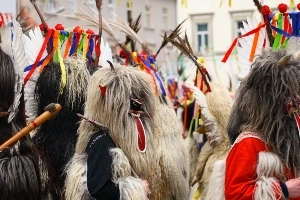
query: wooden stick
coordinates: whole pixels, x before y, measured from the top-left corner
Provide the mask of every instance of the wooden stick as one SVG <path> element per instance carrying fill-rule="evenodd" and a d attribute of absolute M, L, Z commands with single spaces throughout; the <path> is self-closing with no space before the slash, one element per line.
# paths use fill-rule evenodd
<path fill-rule="evenodd" d="M 41 125 L 45 122 L 50 119 L 55 115 L 61 110 L 61 108 L 60 104 L 49 104 L 45 109 L 46 111 L 30 123 L 20 131 L 17 133 L 3 144 L 0 147 L 0 152 L 4 149 L 12 146 L 13 145 L 18 141 L 27 135 L 33 130 L 37 128 L 37 127 Z"/>
<path fill-rule="evenodd" d="M 269 25 L 268 23 L 266 27 L 266 28 L 268 39 L 269 39 L 269 43 L 270 47 L 272 47 L 274 42 L 274 36 L 272 35 L 272 31 L 270 26 Z M 261 12 L 262 4 L 257 0 L 253 0 L 253 1 L 259 12 L 260 14 Z M 263 17 L 264 19 L 264 16 Z"/>

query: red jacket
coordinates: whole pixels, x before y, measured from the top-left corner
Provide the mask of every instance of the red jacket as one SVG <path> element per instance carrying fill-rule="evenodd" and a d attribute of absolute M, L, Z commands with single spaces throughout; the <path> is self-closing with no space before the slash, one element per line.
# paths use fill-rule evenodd
<path fill-rule="evenodd" d="M 254 199 L 255 185 L 255 181 L 257 177 L 256 171 L 256 167 L 258 160 L 258 153 L 264 151 L 264 152 L 268 151 L 266 144 L 261 140 L 257 138 L 252 137 L 248 137 L 243 139 L 237 143 L 233 146 L 226 160 L 225 186 L 225 200 L 250 200 Z M 291 179 L 295 178 L 294 174 L 289 170 L 287 168 L 285 175 Z M 276 196 L 281 199 L 281 194 L 278 193 Z M 293 200 L 300 200 L 300 198 L 290 199 Z"/>

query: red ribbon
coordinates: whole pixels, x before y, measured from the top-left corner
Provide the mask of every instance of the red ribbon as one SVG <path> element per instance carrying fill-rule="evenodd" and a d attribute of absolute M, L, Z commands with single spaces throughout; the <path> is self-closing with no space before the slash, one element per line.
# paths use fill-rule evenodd
<path fill-rule="evenodd" d="M 223 63 L 225 63 L 228 59 L 237 43 L 239 38 L 241 38 L 246 37 L 255 33 L 261 30 L 261 28 L 265 27 L 266 25 L 267 24 L 263 24 L 254 29 L 246 33 L 245 34 L 240 36 L 236 38 L 235 39 L 230 47 L 227 51 L 222 60 Z"/>
<path fill-rule="evenodd" d="M 40 61 L 43 54 L 45 50 L 49 40 L 53 32 L 53 30 L 52 29 L 48 30 L 48 31 L 43 44 L 39 53 L 31 69 L 28 73 L 24 79 L 24 86 L 25 86 L 27 82 L 30 78 L 34 72 L 38 65 L 39 61 Z"/>

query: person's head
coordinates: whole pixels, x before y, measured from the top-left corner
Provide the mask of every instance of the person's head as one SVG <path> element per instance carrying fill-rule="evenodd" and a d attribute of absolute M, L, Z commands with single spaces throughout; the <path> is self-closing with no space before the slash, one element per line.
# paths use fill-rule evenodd
<path fill-rule="evenodd" d="M 287 102 L 292 98 L 296 98 L 299 102 L 300 98 L 300 62 L 288 58 L 286 63 L 282 61 L 287 57 L 286 50 L 265 50 L 262 55 L 257 57 L 247 77 L 242 81 L 237 93 L 236 99 L 228 123 L 228 132 L 231 144 L 235 140 L 242 131 L 250 131 L 257 132 L 273 152 L 277 153 L 291 167 L 298 171 L 300 170 L 300 140 L 297 125 L 293 115 L 289 115 L 287 107 Z"/>

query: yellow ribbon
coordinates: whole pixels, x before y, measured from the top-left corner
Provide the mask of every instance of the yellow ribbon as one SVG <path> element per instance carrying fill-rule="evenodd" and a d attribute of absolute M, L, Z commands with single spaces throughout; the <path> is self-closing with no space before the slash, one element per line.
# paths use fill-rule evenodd
<path fill-rule="evenodd" d="M 181 0 L 181 5 L 185 6 L 186 9 L 187 7 L 187 0 Z"/>
<path fill-rule="evenodd" d="M 118 5 L 121 5 L 121 0 L 118 0 Z"/>
<path fill-rule="evenodd" d="M 86 57 L 88 46 L 89 41 L 88 38 L 88 34 L 85 34 L 84 36 L 83 43 L 83 47 L 82 60 L 85 61 L 86 61 Z"/>
<path fill-rule="evenodd" d="M 228 0 L 228 6 L 231 7 L 232 5 L 232 0 Z M 222 6 L 224 0 L 221 0 L 219 7 L 223 7 Z"/>
<path fill-rule="evenodd" d="M 197 60 L 198 64 L 203 67 L 204 67 L 205 63 L 205 61 L 203 57 L 199 57 Z"/>
<path fill-rule="evenodd" d="M 62 77 L 61 78 L 61 83 L 60 94 L 64 93 L 63 92 L 64 87 L 65 89 L 66 83 L 66 78 L 67 80 L 66 74 L 66 70 L 63 60 L 61 53 L 61 42 L 58 38 L 57 53 L 59 59 L 61 70 Z M 58 31 L 59 33 L 59 30 L 55 30 Z"/>
<path fill-rule="evenodd" d="M 193 200 L 198 200 L 198 199 L 201 195 L 200 191 L 198 190 L 200 189 L 197 189 L 193 197 Z"/>
<path fill-rule="evenodd" d="M 290 7 L 291 9 L 295 9 L 296 7 L 294 0 L 290 0 Z"/>
<path fill-rule="evenodd" d="M 127 0 L 128 6 L 128 8 L 132 8 L 133 4 L 132 6 L 133 3 L 132 0 Z"/>

